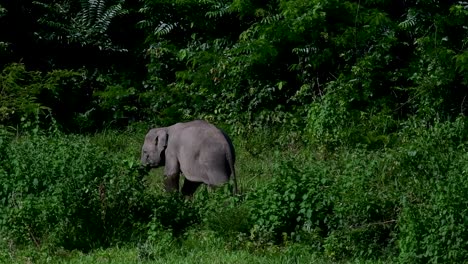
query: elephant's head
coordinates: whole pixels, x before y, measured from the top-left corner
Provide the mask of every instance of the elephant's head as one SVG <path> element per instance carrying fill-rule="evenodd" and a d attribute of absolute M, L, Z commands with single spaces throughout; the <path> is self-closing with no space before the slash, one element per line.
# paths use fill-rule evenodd
<path fill-rule="evenodd" d="M 158 167 L 164 165 L 165 161 L 165 150 L 167 146 L 167 137 L 168 139 L 167 129 L 163 128 L 156 128 L 149 131 L 145 137 L 145 140 L 142 148 L 141 161 L 142 165 L 147 166 L 154 167 Z"/>

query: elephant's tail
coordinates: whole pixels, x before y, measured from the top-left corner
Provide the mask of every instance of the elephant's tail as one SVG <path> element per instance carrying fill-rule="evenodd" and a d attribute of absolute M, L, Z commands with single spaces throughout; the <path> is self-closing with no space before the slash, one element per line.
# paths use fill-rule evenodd
<path fill-rule="evenodd" d="M 235 165 L 236 157 L 235 150 L 233 144 L 231 140 L 224 131 L 221 130 L 221 131 L 227 142 L 228 143 L 225 150 L 226 156 L 226 157 L 231 173 L 230 177 L 232 178 L 234 187 L 233 189 L 233 193 L 234 195 L 238 193 L 238 188 L 236 175 L 235 170 Z"/>
<path fill-rule="evenodd" d="M 233 181 L 234 188 L 233 189 L 233 193 L 234 195 L 238 193 L 238 189 L 236 176 L 234 162 L 235 162 L 235 158 L 233 155 L 235 154 L 231 154 L 231 151 L 227 151 L 226 154 L 227 157 L 226 157 L 229 164 L 230 169 L 231 173 L 231 177 Z"/>

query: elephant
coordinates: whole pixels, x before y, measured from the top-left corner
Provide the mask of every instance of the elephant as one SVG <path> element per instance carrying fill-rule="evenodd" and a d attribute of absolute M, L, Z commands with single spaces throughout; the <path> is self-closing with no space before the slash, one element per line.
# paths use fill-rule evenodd
<path fill-rule="evenodd" d="M 164 166 L 164 186 L 166 191 L 173 192 L 179 192 L 179 184 L 180 172 L 185 176 L 181 193 L 186 196 L 192 196 L 200 185 L 204 183 L 210 187 L 216 187 L 228 182 L 231 177 L 234 185 L 233 194 L 237 193 L 237 185 L 235 173 L 235 152 L 231 139 L 220 129 L 204 120 L 195 120 L 190 122 L 178 123 L 167 127 L 153 128 L 146 134 L 141 154 L 141 162 L 143 166 L 153 168 Z"/>

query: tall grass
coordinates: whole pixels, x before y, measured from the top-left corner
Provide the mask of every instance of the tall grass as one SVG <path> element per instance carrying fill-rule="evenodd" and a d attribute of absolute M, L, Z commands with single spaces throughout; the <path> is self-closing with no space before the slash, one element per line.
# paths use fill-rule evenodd
<path fill-rule="evenodd" d="M 148 173 L 139 169 L 138 158 L 144 131 L 109 131 L 91 136 L 28 136 L 15 139 L 0 133 L 0 172 L 1 184 L 0 259 L 10 262 L 23 262 L 30 258 L 36 263 L 68 263 L 124 261 L 130 263 L 197 263 L 210 261 L 216 263 L 261 263 L 392 262 L 415 263 L 460 262 L 468 257 L 465 214 L 468 202 L 466 124 L 461 118 L 453 122 L 426 124 L 408 122 L 403 129 L 393 136 L 398 139 L 393 145 L 380 148 L 338 148 L 335 152 L 322 153 L 323 149 L 290 140 L 289 135 L 272 132 L 270 136 L 266 130 L 234 138 L 237 154 L 237 171 L 242 194 L 232 197 L 227 186 L 213 191 L 201 187 L 192 200 L 164 193 L 161 186 L 162 168 Z"/>

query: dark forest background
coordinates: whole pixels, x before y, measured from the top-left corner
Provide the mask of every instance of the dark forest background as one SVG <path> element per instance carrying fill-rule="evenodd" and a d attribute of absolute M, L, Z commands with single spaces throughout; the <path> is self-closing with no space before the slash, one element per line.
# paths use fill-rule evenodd
<path fill-rule="evenodd" d="M 201 118 L 227 123 L 237 127 L 279 125 L 308 131 L 310 138 L 329 144 L 372 141 L 380 135 L 387 135 L 399 129 L 399 122 L 413 117 L 424 120 L 450 120 L 466 114 L 467 78 L 467 3 L 460 1 L 253 1 L 189 1 L 110 1 L 23 1 L 2 2 L 0 12 L 0 55 L 2 85 L 0 119 L 4 126 L 15 126 L 23 120 L 38 119 L 45 127 L 53 117 L 63 130 L 75 132 L 92 131 L 106 127 L 120 127 L 139 121 L 166 124 L 182 120 Z"/>

